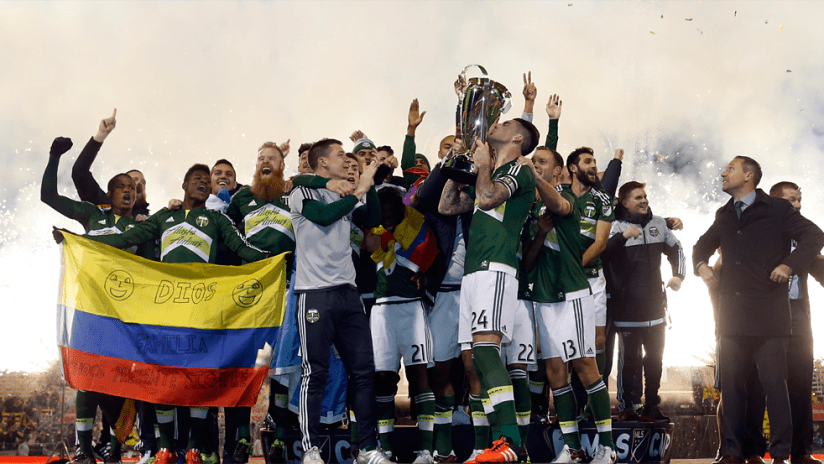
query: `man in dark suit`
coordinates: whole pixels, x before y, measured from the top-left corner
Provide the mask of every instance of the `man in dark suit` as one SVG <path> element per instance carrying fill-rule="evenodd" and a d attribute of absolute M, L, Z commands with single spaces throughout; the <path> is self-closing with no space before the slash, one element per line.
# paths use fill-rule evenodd
<path fill-rule="evenodd" d="M 811 455 L 813 443 L 813 424 L 811 390 L 814 366 L 813 343 L 807 282 L 808 273 L 820 282 L 824 282 L 822 257 L 820 254 L 806 271 L 798 272 L 791 277 L 789 294 L 792 322 L 792 335 L 788 340 L 787 360 L 788 374 L 788 392 L 790 401 L 792 422 L 794 426 L 791 453 L 793 464 L 822 464 Z M 770 196 L 788 200 L 795 209 L 801 211 L 801 191 L 797 184 L 785 181 L 773 185 L 770 190 Z"/>
<path fill-rule="evenodd" d="M 792 425 L 787 387 L 787 345 L 792 329 L 788 292 L 788 283 L 792 275 L 805 270 L 824 245 L 824 232 L 804 217 L 785 200 L 771 197 L 756 187 L 761 179 L 761 169 L 756 160 L 739 155 L 729 163 L 722 175 L 722 190 L 732 196 L 731 200 L 717 211 L 714 223 L 695 245 L 693 255 L 695 272 L 710 286 L 719 285 L 719 359 L 725 419 L 722 430 L 722 464 L 742 463 L 746 428 L 746 372 L 755 365 L 765 394 L 771 427 L 770 453 L 776 464 L 788 464 L 792 439 Z M 706 262 L 720 245 L 724 255 L 724 264 L 718 277 Z M 790 240 L 796 240 L 798 246 L 791 253 Z"/>

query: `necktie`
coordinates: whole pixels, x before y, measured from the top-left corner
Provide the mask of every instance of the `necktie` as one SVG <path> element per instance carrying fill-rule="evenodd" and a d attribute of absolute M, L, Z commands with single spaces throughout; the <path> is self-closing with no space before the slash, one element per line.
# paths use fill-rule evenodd
<path fill-rule="evenodd" d="M 740 220 L 741 215 L 743 211 L 744 202 L 740 200 L 739 200 L 734 203 L 734 204 L 737 215 Z"/>

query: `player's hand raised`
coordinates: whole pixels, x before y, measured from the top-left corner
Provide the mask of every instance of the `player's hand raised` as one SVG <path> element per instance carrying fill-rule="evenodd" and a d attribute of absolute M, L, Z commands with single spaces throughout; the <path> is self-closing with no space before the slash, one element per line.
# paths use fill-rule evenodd
<path fill-rule="evenodd" d="M 54 139 L 49 152 L 51 156 L 60 156 L 70 150 L 73 145 L 73 143 L 70 138 L 62 137 L 58 137 Z"/>

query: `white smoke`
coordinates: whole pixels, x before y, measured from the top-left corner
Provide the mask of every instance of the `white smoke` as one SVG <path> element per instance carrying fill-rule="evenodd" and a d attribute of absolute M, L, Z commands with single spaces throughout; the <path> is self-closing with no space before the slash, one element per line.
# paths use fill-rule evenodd
<path fill-rule="evenodd" d="M 63 157 L 59 186 L 66 196 L 77 198 L 68 176 L 73 158 L 96 131 L 98 122 L 118 107 L 118 126 L 105 143 L 93 171 L 103 185 L 115 173 L 138 167 L 147 175 L 149 200 L 154 211 L 181 194 L 181 177 L 190 164 L 228 158 L 235 163 L 241 183 L 250 181 L 256 148 L 264 141 L 292 141 L 293 153 L 286 159 L 290 172 L 297 166 L 295 151 L 300 143 L 330 136 L 345 141 L 358 128 L 379 144 L 402 148 L 408 105 L 416 97 L 427 114 L 417 136 L 418 150 L 434 162 L 439 140 L 455 127 L 453 80 L 466 64 L 479 63 L 514 93 L 512 117 L 520 115 L 522 74 L 530 70 L 539 90 L 535 122 L 544 135 L 547 123 L 543 108 L 550 93 L 563 98 L 559 151 L 564 154 L 581 145 L 593 146 L 603 168 L 615 147 L 627 149 L 622 182 L 632 179 L 646 181 L 654 212 L 684 218 L 687 227 L 679 236 L 689 256 L 695 239 L 709 226 L 713 211 L 728 198 L 719 192 L 718 174 L 735 154 L 748 154 L 763 163 L 765 189 L 778 180 L 794 180 L 803 187 L 806 215 L 822 225 L 819 209 L 824 102 L 820 85 L 824 36 L 818 23 L 824 10 L 820 2 L 566 2 L 209 2 L 0 2 L 0 159 L 6 173 L 0 201 L 0 299 L 6 314 L 0 334 L 0 368 L 38 370 L 56 355 L 53 319 L 59 258 L 50 236 L 51 225 L 82 229 L 38 201 L 40 180 L 54 136 L 71 136 L 76 147 Z M 692 364 L 714 345 L 711 309 L 700 279 L 689 275 L 680 293 L 669 295 L 673 321 L 665 363 Z M 814 289 L 812 302 L 822 301 L 822 291 Z M 822 325 L 813 311 L 813 327 Z"/>

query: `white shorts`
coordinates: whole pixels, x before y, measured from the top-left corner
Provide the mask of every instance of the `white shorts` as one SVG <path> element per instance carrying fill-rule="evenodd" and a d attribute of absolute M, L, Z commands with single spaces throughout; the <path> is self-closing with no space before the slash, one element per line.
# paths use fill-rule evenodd
<path fill-rule="evenodd" d="M 432 340 L 427 325 L 425 314 L 425 306 L 420 300 L 414 302 L 374 305 L 372 309 L 370 320 L 370 328 L 372 336 L 373 350 L 376 371 L 386 371 L 399 372 L 401 357 L 404 361 L 404 365 L 427 364 L 432 363 Z"/>
<path fill-rule="evenodd" d="M 535 366 L 535 369 L 527 369 L 530 370 L 537 370 L 535 342 L 535 322 L 533 302 L 528 300 L 518 300 L 517 305 L 517 311 L 515 315 L 515 324 L 512 336 L 512 341 L 501 346 L 501 357 L 505 366 L 512 364 L 525 364 L 529 367 Z"/>
<path fill-rule="evenodd" d="M 607 301 L 606 282 L 603 269 L 598 270 L 599 276 L 588 279 L 594 300 L 595 326 L 598 327 L 606 327 L 606 314 L 607 310 L 606 305 Z"/>
<path fill-rule="evenodd" d="M 428 314 L 427 319 L 433 341 L 433 358 L 435 362 L 443 362 L 458 357 L 460 353 L 460 347 L 458 341 L 458 323 L 460 315 L 460 290 L 448 292 L 439 292 L 436 296 L 434 306 Z"/>
<path fill-rule="evenodd" d="M 503 333 L 502 344 L 510 342 L 514 328 L 517 303 L 518 281 L 514 276 L 498 271 L 481 270 L 464 276 L 462 280 L 460 302 L 459 340 L 462 349 L 471 349 L 472 335 L 476 332 L 495 331 Z"/>
<path fill-rule="evenodd" d="M 595 331 L 593 298 L 588 288 L 583 295 L 577 295 L 585 291 L 567 294 L 567 301 L 555 303 L 535 303 L 536 316 L 543 359 L 560 358 L 565 362 L 575 359 L 589 357 L 595 357 Z"/>

